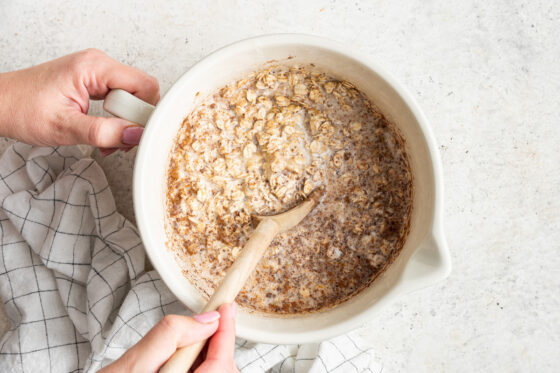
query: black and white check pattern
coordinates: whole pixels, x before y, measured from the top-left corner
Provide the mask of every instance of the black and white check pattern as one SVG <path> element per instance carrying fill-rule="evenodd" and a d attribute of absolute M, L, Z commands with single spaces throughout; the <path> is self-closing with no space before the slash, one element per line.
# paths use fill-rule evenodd
<path fill-rule="evenodd" d="M 155 272 L 144 272 L 145 256 L 140 238 L 135 227 L 118 213 L 107 181 L 101 167 L 76 147 L 36 148 L 23 144 L 16 144 L 6 150 L 0 162 L 0 295 L 12 325 L 0 342 L 0 372 L 93 372 L 110 363 L 135 343 L 164 315 L 170 313 L 188 313 L 173 296 Z M 363 346 L 357 337 L 342 336 L 320 344 L 284 346 L 255 344 L 237 340 L 236 362 L 241 372 L 379 372 L 382 368 L 374 362 L 372 351 Z"/>

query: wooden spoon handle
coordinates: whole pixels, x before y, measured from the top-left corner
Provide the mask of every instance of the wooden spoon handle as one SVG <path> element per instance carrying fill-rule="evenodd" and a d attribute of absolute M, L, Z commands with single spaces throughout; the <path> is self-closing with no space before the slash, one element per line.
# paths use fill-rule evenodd
<path fill-rule="evenodd" d="M 207 340 L 202 340 L 204 341 L 178 349 L 171 357 L 163 366 L 159 371 L 161 373 L 184 373 L 188 372 L 191 367 L 203 348 Z"/>
<path fill-rule="evenodd" d="M 264 218 L 260 222 L 241 252 L 239 256 L 228 270 L 221 283 L 209 300 L 202 312 L 217 310 L 223 304 L 233 302 L 248 278 L 264 254 L 267 248 L 274 238 L 280 227 L 273 219 Z M 178 349 L 160 370 L 160 373 L 184 373 L 188 371 L 205 345 L 206 340 L 198 343 Z"/>

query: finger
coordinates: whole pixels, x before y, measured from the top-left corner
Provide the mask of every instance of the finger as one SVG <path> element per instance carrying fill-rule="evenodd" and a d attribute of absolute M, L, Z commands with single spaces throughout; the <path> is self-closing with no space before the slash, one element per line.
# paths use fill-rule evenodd
<path fill-rule="evenodd" d="M 218 327 L 218 320 L 220 315 L 215 312 L 203 314 L 210 316 L 201 322 L 189 317 L 177 315 L 167 315 L 146 334 L 138 343 L 125 353 L 122 358 L 127 364 L 128 371 L 136 371 L 134 367 L 141 367 L 143 371 L 156 371 L 170 358 L 177 348 L 183 347 L 206 339 L 212 335 Z"/>
<path fill-rule="evenodd" d="M 67 127 L 67 135 L 70 137 L 67 142 L 74 144 L 88 144 L 104 148 L 128 148 L 138 144 L 143 132 L 143 128 L 125 120 L 118 118 L 110 118 L 90 116 L 80 112 L 76 112 L 69 115 L 67 119 L 70 123 Z"/>
<path fill-rule="evenodd" d="M 222 305 L 218 310 L 221 316 L 219 326 L 216 332 L 210 340 L 206 357 L 207 360 L 218 360 L 223 362 L 226 364 L 231 364 L 234 356 L 235 336 L 235 317 L 237 305 L 234 303 Z"/>
<path fill-rule="evenodd" d="M 76 53 L 75 58 L 79 60 L 76 64 L 79 71 L 84 77 L 83 83 L 86 87 L 90 96 L 99 99 L 104 98 L 111 89 L 119 88 L 124 90 L 151 104 L 156 104 L 159 100 L 159 84 L 156 78 L 136 68 L 120 63 L 99 50 L 91 49 Z"/>

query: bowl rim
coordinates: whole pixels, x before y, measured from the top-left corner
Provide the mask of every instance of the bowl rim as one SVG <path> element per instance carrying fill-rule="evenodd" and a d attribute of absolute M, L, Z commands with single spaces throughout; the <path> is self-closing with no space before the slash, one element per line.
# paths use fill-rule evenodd
<path fill-rule="evenodd" d="M 394 90 L 408 107 L 418 123 L 420 129 L 424 136 L 430 159 L 432 163 L 434 183 L 433 218 L 431 232 L 437 243 L 436 247 L 441 261 L 428 282 L 421 285 L 404 288 L 399 291 L 395 288 L 377 301 L 375 308 L 378 310 L 393 302 L 405 293 L 410 292 L 442 280 L 451 273 L 451 263 L 449 249 L 445 240 L 442 222 L 443 210 L 443 178 L 441 161 L 434 136 L 427 119 L 414 98 L 404 86 L 400 83 L 384 68 L 370 58 L 339 42 L 327 38 L 305 34 L 289 33 L 287 34 L 271 34 L 256 36 L 231 43 L 216 50 L 197 62 L 177 79 L 157 105 L 147 124 L 138 148 L 134 165 L 133 182 L 133 204 L 138 230 L 148 256 L 162 280 L 177 299 L 184 303 L 178 295 L 180 285 L 174 284 L 168 271 L 161 267 L 157 252 L 144 233 L 150 231 L 149 214 L 142 207 L 143 186 L 142 179 L 147 181 L 143 165 L 151 155 L 145 145 L 149 137 L 156 135 L 156 126 L 150 126 L 150 122 L 157 122 L 159 115 L 168 105 L 172 97 L 181 91 L 184 82 L 194 75 L 206 65 L 220 60 L 233 50 L 247 48 L 256 44 L 265 45 L 299 44 L 315 48 L 321 48 L 346 56 L 359 62 L 374 72 Z M 304 343 L 320 341 L 348 332 L 367 322 L 373 314 L 373 309 L 365 309 L 346 319 L 319 330 L 297 333 L 285 333 L 281 335 L 237 324 L 237 336 L 252 341 L 277 344 L 290 343 Z"/>

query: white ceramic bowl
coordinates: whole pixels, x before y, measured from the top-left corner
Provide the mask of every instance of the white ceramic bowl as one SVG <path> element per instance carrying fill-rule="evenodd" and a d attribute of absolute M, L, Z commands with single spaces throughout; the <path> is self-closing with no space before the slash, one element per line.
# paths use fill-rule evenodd
<path fill-rule="evenodd" d="M 314 63 L 317 68 L 337 78 L 350 81 L 369 97 L 388 119 L 396 124 L 404 135 L 414 177 L 415 191 L 410 233 L 400 254 L 390 267 L 368 288 L 344 303 L 323 312 L 285 317 L 265 315 L 240 309 L 237 320 L 237 336 L 256 342 L 288 344 L 323 340 L 349 331 L 372 319 L 379 310 L 402 295 L 444 279 L 450 272 L 451 266 L 449 254 L 442 228 L 443 183 L 441 165 L 435 141 L 427 120 L 411 95 L 390 75 L 373 61 L 336 42 L 309 35 L 282 34 L 256 37 L 231 44 L 211 54 L 189 69 L 171 88 L 154 109 L 124 91 L 112 90 L 105 103 L 106 110 L 116 115 L 141 123 L 148 122 L 138 150 L 134 171 L 133 194 L 137 224 L 149 258 L 165 283 L 178 299 L 195 312 L 202 310 L 205 300 L 183 276 L 179 266 L 166 248 L 166 237 L 164 229 L 164 203 L 169 152 L 176 134 L 183 120 L 202 99 L 227 83 L 261 67 L 271 60 L 289 64 Z"/>

